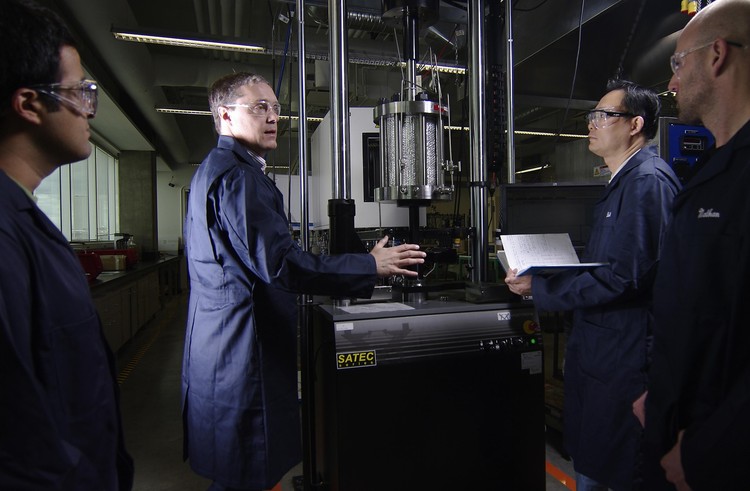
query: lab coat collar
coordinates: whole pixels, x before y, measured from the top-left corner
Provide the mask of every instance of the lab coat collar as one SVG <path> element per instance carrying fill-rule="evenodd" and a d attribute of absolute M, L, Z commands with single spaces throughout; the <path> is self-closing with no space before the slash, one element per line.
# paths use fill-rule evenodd
<path fill-rule="evenodd" d="M 624 161 L 615 171 L 611 176 L 609 182 L 611 183 L 615 178 L 627 165 L 631 160 L 643 147 L 641 147 L 629 155 Z"/>
<path fill-rule="evenodd" d="M 68 241 L 56 227 L 37 206 L 33 199 L 28 196 L 27 192 L 4 172 L 0 170 L 0 193 L 3 201 L 7 201 L 12 209 L 19 213 L 26 213 L 30 214 L 33 220 L 38 227 L 51 238 L 63 244 L 68 244 Z"/>
<path fill-rule="evenodd" d="M 250 165 L 259 167 L 262 172 L 265 167 L 265 160 L 258 156 L 233 137 L 224 135 L 220 135 L 217 145 L 218 148 L 223 148 L 231 150 L 237 155 L 240 160 Z"/>
<path fill-rule="evenodd" d="M 655 146 L 644 146 L 632 154 L 618 170 L 614 175 L 606 187 L 609 189 L 615 186 L 619 181 L 621 176 L 626 174 L 638 166 L 647 159 L 653 156 L 658 156 Z"/>

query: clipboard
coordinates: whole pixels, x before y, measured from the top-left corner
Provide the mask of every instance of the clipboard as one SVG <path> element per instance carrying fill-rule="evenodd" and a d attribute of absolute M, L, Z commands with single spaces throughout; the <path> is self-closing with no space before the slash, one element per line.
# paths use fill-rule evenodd
<path fill-rule="evenodd" d="M 559 271 L 573 269 L 589 269 L 609 265 L 605 262 L 592 262 L 584 263 L 580 262 L 568 234 L 519 234 L 517 235 L 501 235 L 501 240 L 503 244 L 503 250 L 497 252 L 497 256 L 506 273 L 512 269 L 517 269 L 517 276 L 553 273 Z"/>

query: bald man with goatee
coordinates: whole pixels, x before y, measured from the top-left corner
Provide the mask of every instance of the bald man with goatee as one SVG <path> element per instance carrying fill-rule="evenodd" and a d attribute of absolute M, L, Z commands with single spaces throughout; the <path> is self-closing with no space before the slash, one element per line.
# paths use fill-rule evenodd
<path fill-rule="evenodd" d="M 666 237 L 654 291 L 655 330 L 645 407 L 644 490 L 747 490 L 746 462 L 750 452 L 750 329 L 748 316 L 750 293 L 750 0 L 715 0 L 692 18 L 681 34 L 670 62 L 674 73 L 668 87 L 675 92 L 681 120 L 689 124 L 702 123 L 712 132 L 717 143 L 699 161 L 700 168 L 675 199 L 672 223 Z"/>

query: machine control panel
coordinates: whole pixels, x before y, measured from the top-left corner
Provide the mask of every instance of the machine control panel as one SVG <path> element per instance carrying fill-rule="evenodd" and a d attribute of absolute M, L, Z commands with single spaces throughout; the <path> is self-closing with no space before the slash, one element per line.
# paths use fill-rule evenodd
<path fill-rule="evenodd" d="M 534 336 L 510 336 L 512 337 L 507 337 L 492 339 L 484 339 L 479 341 L 478 343 L 480 351 L 514 352 L 526 350 L 526 349 L 538 347 L 538 339 Z"/>
<path fill-rule="evenodd" d="M 686 155 L 699 154 L 708 148 L 709 144 L 709 137 L 705 135 L 698 135 L 696 130 L 692 130 L 697 134 L 688 134 L 688 131 L 682 136 L 680 149 L 682 154 Z"/>
<path fill-rule="evenodd" d="M 689 125 L 681 123 L 675 118 L 663 117 L 659 119 L 659 154 L 673 169 L 682 182 L 686 182 L 695 171 L 694 166 L 704 152 L 714 144 L 714 137 L 707 128 L 699 125 Z"/>

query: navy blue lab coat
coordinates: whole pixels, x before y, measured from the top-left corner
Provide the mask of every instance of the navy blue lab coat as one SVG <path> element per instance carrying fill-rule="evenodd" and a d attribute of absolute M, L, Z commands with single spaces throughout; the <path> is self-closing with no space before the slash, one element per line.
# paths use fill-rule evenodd
<path fill-rule="evenodd" d="M 666 481 L 658 460 L 676 444 L 679 430 L 685 430 L 681 448 L 681 458 L 687 481 L 694 491 L 747 490 L 747 458 L 750 453 L 750 277 L 750 121 L 731 140 L 701 160 L 705 163 L 676 198 L 673 221 L 665 240 L 664 254 L 654 288 L 654 310 L 656 322 L 652 364 L 649 371 L 649 392 L 646 402 L 645 454 L 646 478 L 644 490 L 674 489 Z"/>
<path fill-rule="evenodd" d="M 0 170 L 0 393 L 0 488 L 17 491 L 38 490 L 114 491 L 131 489 L 133 475 L 132 462 L 124 450 L 112 353 L 106 343 L 82 267 L 65 238 L 23 190 Z"/>
<path fill-rule="evenodd" d="M 635 463 L 640 443 L 640 425 L 632 412 L 632 404 L 646 388 L 647 338 L 651 330 L 650 296 L 665 228 L 669 220 L 673 199 L 679 188 L 679 181 L 671 169 L 650 146 L 636 153 L 620 170 L 605 189 L 603 196 L 594 208 L 594 226 L 583 257 L 583 262 L 606 262 L 610 265 L 584 272 L 566 271 L 549 277 L 535 276 L 532 283 L 533 298 L 537 309 L 549 311 L 574 310 L 572 333 L 567 343 L 564 371 L 564 435 L 565 447 L 573 459 L 576 471 L 616 490 L 629 490 L 633 488 Z"/>
<path fill-rule="evenodd" d="M 290 236 L 282 196 L 272 180 L 263 174 L 260 161 L 254 157 L 234 138 L 220 135 L 217 147 L 209 153 L 193 178 L 185 229 L 186 249 L 191 287 L 183 368 L 183 413 L 187 453 L 191 466 L 197 473 L 231 487 L 258 489 L 271 488 L 292 467 L 301 461 L 300 416 L 297 395 L 297 359 L 296 354 L 297 308 L 295 292 L 370 297 L 376 280 L 376 260 L 369 254 L 351 254 L 336 256 L 317 256 L 303 252 Z"/>

